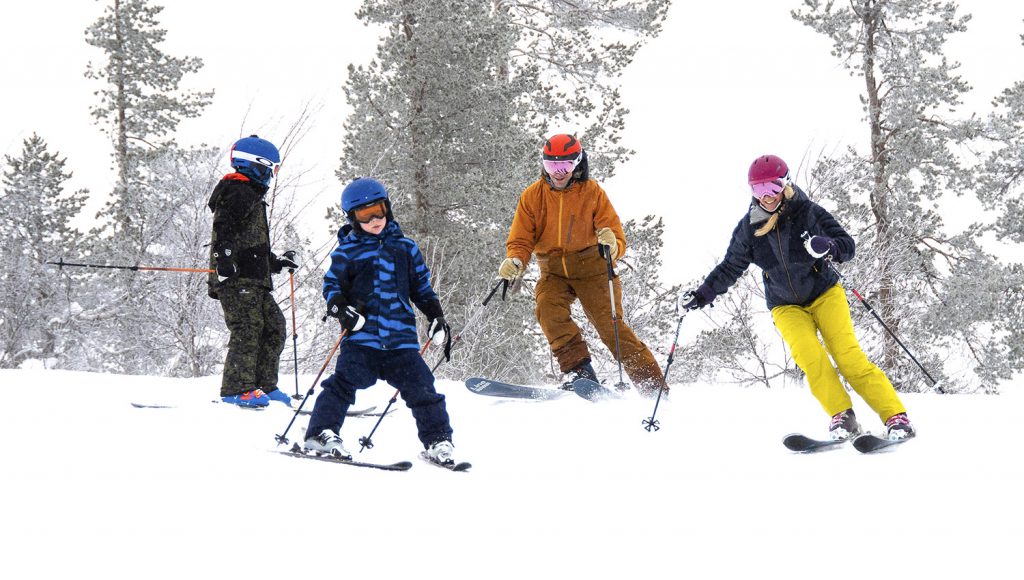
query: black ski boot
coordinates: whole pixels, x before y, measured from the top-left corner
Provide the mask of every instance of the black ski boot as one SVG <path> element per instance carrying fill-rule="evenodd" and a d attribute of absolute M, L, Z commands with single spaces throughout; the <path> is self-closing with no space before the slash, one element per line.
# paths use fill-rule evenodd
<path fill-rule="evenodd" d="M 562 383 L 561 390 L 573 391 L 573 381 L 583 378 L 598 382 L 596 374 L 592 366 L 589 357 L 578 365 L 566 373 L 566 382 Z"/>

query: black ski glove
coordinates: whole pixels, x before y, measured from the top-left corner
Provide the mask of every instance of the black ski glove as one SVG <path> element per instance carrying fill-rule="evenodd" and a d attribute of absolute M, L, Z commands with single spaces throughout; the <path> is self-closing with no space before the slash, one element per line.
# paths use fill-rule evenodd
<path fill-rule="evenodd" d="M 341 326 L 351 332 L 355 332 L 360 330 L 365 324 L 365 319 L 353 306 L 349 305 L 342 295 L 339 293 L 333 296 L 328 302 L 328 311 L 326 315 L 339 319 Z"/>
<path fill-rule="evenodd" d="M 276 274 L 281 272 L 284 268 L 288 268 L 291 272 L 299 267 L 295 251 L 290 250 L 285 252 L 282 256 L 277 256 L 271 253 L 272 261 L 271 259 L 272 273 Z"/>
<path fill-rule="evenodd" d="M 444 344 L 446 360 L 450 360 L 451 338 L 451 330 L 450 325 L 446 322 L 443 311 L 439 300 L 431 300 L 421 306 L 421 309 L 428 318 L 427 337 L 435 344 Z"/>
<path fill-rule="evenodd" d="M 218 281 L 222 282 L 227 279 L 235 277 L 238 273 L 238 269 L 234 259 L 235 254 L 234 250 L 228 242 L 218 242 L 214 247 L 213 256 L 216 262 L 216 269 L 218 277 Z"/>

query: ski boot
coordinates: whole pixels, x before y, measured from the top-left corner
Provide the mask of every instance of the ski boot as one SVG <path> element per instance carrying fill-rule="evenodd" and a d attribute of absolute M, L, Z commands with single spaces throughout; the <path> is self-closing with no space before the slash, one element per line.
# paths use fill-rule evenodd
<path fill-rule="evenodd" d="M 228 396 L 222 396 L 221 399 L 223 402 L 237 405 L 241 407 L 252 408 L 258 408 L 267 407 L 270 402 L 270 398 L 260 389 L 254 389 L 239 394 Z"/>
<path fill-rule="evenodd" d="M 592 366 L 589 357 L 578 365 L 566 373 L 566 380 L 560 387 L 562 390 L 573 391 L 573 382 L 579 379 L 583 378 L 598 382 L 596 374 Z"/>
<path fill-rule="evenodd" d="M 292 407 L 291 398 L 289 395 L 283 392 L 275 387 L 273 390 L 266 392 L 266 396 L 272 401 L 276 401 L 282 403 L 288 407 Z"/>
<path fill-rule="evenodd" d="M 353 455 L 344 448 L 342 440 L 339 436 L 329 429 L 324 429 L 317 435 L 313 437 L 305 439 L 303 446 L 305 450 L 322 455 L 329 455 L 344 460 L 351 460 Z"/>
<path fill-rule="evenodd" d="M 851 439 L 862 433 L 860 427 L 856 419 L 853 409 L 848 409 L 833 416 L 830 423 L 829 432 L 830 437 L 833 441 Z"/>
<path fill-rule="evenodd" d="M 896 440 L 910 438 L 915 436 L 916 432 L 905 412 L 891 416 L 885 423 L 887 436 L 888 440 Z"/>
<path fill-rule="evenodd" d="M 426 449 L 426 454 L 430 460 L 444 466 L 453 466 L 455 462 L 452 456 L 453 452 L 453 444 L 447 440 L 443 440 L 434 443 Z"/>

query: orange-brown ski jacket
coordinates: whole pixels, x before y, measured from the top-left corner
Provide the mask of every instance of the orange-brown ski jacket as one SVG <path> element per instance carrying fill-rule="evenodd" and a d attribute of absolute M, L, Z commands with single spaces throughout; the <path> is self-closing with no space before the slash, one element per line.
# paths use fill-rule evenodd
<path fill-rule="evenodd" d="M 565 190 L 555 190 L 543 176 L 525 189 L 521 194 L 506 244 L 508 257 L 518 258 L 524 266 L 528 264 L 532 254 L 536 252 L 541 269 L 564 277 L 575 277 L 572 267 L 573 260 L 566 257 L 585 251 L 593 251 L 597 245 L 596 231 L 607 226 L 613 231 L 618 243 L 618 259 L 626 253 L 626 242 L 620 220 L 605 192 L 593 179 L 572 182 Z"/>

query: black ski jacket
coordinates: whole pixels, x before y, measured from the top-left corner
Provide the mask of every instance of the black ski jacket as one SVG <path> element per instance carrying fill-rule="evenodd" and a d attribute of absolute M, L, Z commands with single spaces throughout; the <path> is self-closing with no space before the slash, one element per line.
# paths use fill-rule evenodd
<path fill-rule="evenodd" d="M 271 277 L 271 266 L 276 257 L 271 253 L 269 225 L 264 198 L 268 188 L 239 173 L 233 173 L 225 176 L 213 190 L 207 207 L 214 213 L 210 249 L 210 267 L 216 270 L 216 262 L 213 257 L 213 250 L 221 243 L 229 245 L 233 249 L 238 275 L 220 282 L 215 271 L 208 276 L 209 296 L 216 298 L 217 289 L 224 285 L 243 285 L 263 287 L 269 290 L 273 288 Z"/>
<path fill-rule="evenodd" d="M 761 268 L 766 300 L 769 309 L 782 305 L 794 305 L 807 306 L 839 281 L 838 274 L 822 259 L 813 258 L 804 247 L 803 233 L 826 236 L 835 240 L 838 250 L 835 262 L 843 262 L 852 259 L 855 253 L 855 242 L 828 211 L 810 200 L 802 190 L 794 186 L 794 195 L 777 210 L 781 213 L 774 229 L 762 236 L 755 238 L 754 233 L 766 220 L 768 215 L 753 201 L 747 214 L 734 229 L 725 257 L 705 279 L 704 285 L 718 295 L 725 293 L 744 273 L 751 262 Z"/>

